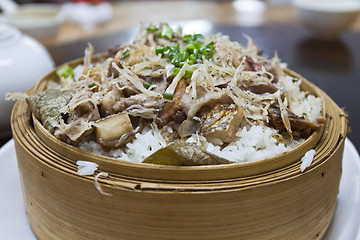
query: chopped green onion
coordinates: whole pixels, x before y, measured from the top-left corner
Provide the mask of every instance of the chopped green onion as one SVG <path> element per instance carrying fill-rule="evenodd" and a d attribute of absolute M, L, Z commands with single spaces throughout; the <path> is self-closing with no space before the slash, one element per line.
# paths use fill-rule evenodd
<path fill-rule="evenodd" d="M 65 78 L 68 78 L 70 75 L 73 79 L 74 75 L 74 73 L 72 68 L 68 65 L 63 65 L 63 66 L 59 68 L 56 72 L 57 76 L 61 76 Z"/>
<path fill-rule="evenodd" d="M 208 59 L 212 57 L 213 57 L 214 53 L 215 52 L 211 49 L 207 48 L 202 48 L 201 50 L 203 57 L 204 55 L 206 59 Z"/>
<path fill-rule="evenodd" d="M 171 40 L 172 38 L 173 33 L 173 29 L 168 25 L 164 25 L 162 30 L 160 36 L 166 39 Z"/>
<path fill-rule="evenodd" d="M 187 44 L 182 48 L 180 48 L 180 43 L 177 43 L 177 45 L 159 47 L 155 49 L 156 54 L 164 58 L 168 58 L 170 63 L 174 65 L 177 68 L 181 68 L 187 60 L 190 66 L 196 63 L 202 63 L 203 59 L 204 58 L 208 59 L 213 58 L 214 54 L 214 42 L 212 41 L 203 46 L 205 37 L 201 34 L 197 34 L 191 35 L 183 35 L 183 42 Z M 159 36 L 160 37 L 164 37 L 165 32 L 170 29 L 171 29 L 171 34 L 173 33 L 172 30 L 168 25 L 164 25 L 163 29 Z M 178 71 L 173 69 L 173 75 L 177 75 Z"/>
<path fill-rule="evenodd" d="M 170 53 L 173 55 L 179 52 L 179 44 L 178 42 L 176 46 L 171 46 L 169 49 Z"/>
<path fill-rule="evenodd" d="M 166 99 L 173 100 L 174 94 L 172 93 L 163 93 L 163 98 Z"/>
<path fill-rule="evenodd" d="M 123 52 L 123 58 L 125 58 L 129 56 L 130 54 L 130 52 L 128 48 L 127 50 Z"/>
<path fill-rule="evenodd" d="M 165 53 L 164 52 L 164 47 L 159 47 L 155 48 L 155 51 L 156 55 L 161 54 Z"/>
<path fill-rule="evenodd" d="M 194 42 L 193 44 L 195 45 L 196 49 L 199 49 L 201 47 L 202 43 L 203 42 Z"/>
<path fill-rule="evenodd" d="M 204 40 L 204 36 L 201 34 L 193 34 L 195 35 L 187 34 L 189 35 L 185 35 L 183 36 L 183 40 L 186 44 L 187 43 L 202 42 Z"/>
<path fill-rule="evenodd" d="M 181 62 L 185 62 L 189 57 L 189 53 L 187 52 L 182 52 L 180 56 L 181 56 Z"/>
<path fill-rule="evenodd" d="M 185 78 L 191 78 L 193 73 L 193 71 L 191 70 L 186 70 L 184 77 Z"/>
<path fill-rule="evenodd" d="M 146 28 L 146 30 L 150 32 L 154 32 L 158 31 L 158 29 L 156 25 L 152 25 Z"/>
<path fill-rule="evenodd" d="M 181 53 L 178 53 L 174 55 L 170 63 L 177 67 L 178 67 L 182 59 Z"/>
<path fill-rule="evenodd" d="M 149 86 L 153 85 L 147 82 L 145 82 L 145 88 L 147 89 L 151 87 Z"/>
<path fill-rule="evenodd" d="M 164 46 L 164 50 L 163 55 L 166 57 L 170 57 L 174 55 L 174 53 L 172 52 L 170 47 L 166 46 L 165 48 Z"/>
<path fill-rule="evenodd" d="M 187 44 L 181 51 L 188 52 L 189 54 L 193 54 L 195 49 L 197 48 L 195 44 L 193 43 L 189 43 L 191 44 Z"/>
<path fill-rule="evenodd" d="M 194 34 L 194 39 L 197 40 L 201 39 L 201 41 L 204 40 L 204 36 L 201 34 Z"/>
<path fill-rule="evenodd" d="M 173 76 L 174 75 L 175 76 L 179 73 L 180 69 L 181 68 L 176 67 L 174 68 L 173 68 L 171 72 Z"/>
<path fill-rule="evenodd" d="M 92 82 L 88 84 L 88 87 L 92 88 L 93 86 L 94 88 L 95 84 L 96 83 Z"/>
<path fill-rule="evenodd" d="M 194 61 L 195 60 L 197 59 L 196 53 L 195 55 L 194 53 L 189 55 L 189 59 Z"/>
<path fill-rule="evenodd" d="M 191 34 L 188 34 L 183 36 L 183 40 L 186 44 L 187 43 L 193 40 L 193 38 Z"/>
<path fill-rule="evenodd" d="M 203 47 L 207 48 L 214 49 L 214 42 L 212 41 L 210 42 L 206 45 Z"/>

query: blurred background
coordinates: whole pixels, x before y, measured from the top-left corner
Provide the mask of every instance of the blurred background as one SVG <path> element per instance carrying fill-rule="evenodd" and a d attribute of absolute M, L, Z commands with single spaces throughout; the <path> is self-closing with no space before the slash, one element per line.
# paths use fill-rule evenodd
<path fill-rule="evenodd" d="M 50 45 L 69 42 L 93 36 L 97 36 L 124 30 L 137 26 L 142 21 L 150 22 L 167 21 L 179 21 L 205 19 L 213 23 L 226 24 L 235 24 L 250 27 L 260 25 L 269 25 L 274 23 L 302 25 L 313 35 L 329 35 L 322 38 L 335 39 L 345 30 L 352 29 L 359 30 L 360 19 L 356 17 L 360 7 L 360 0 L 216 0 L 209 1 L 183 0 L 160 0 L 156 1 L 148 0 L 115 0 L 111 1 L 99 0 L 75 0 L 71 1 L 61 0 L 46 1 L 42 0 L 0 0 L 0 22 L 7 22 L 15 26 L 25 33 L 34 37 L 43 44 Z M 34 10 L 34 4 L 38 8 Z"/>

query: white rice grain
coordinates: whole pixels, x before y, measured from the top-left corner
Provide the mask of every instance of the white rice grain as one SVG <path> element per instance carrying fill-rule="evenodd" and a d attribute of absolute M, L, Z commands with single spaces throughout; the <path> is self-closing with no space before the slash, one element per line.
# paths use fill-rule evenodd
<path fill-rule="evenodd" d="M 307 151 L 303 157 L 301 159 L 302 162 L 300 168 L 301 172 L 304 172 L 305 169 L 310 166 L 313 160 L 315 153 L 316 153 L 314 149 L 310 149 L 312 150 Z"/>
<path fill-rule="evenodd" d="M 285 145 L 284 143 L 280 143 L 273 137 L 277 134 L 276 130 L 267 127 L 257 126 L 253 126 L 247 130 L 246 126 L 237 133 L 238 139 L 226 147 L 222 149 L 218 146 L 211 143 L 205 143 L 207 151 L 211 152 L 216 155 L 223 158 L 239 163 L 247 162 L 251 162 L 260 160 L 280 154 L 289 150 L 300 142 L 294 142 L 293 144 Z"/>
<path fill-rule="evenodd" d="M 88 161 L 77 161 L 76 163 L 78 167 L 78 169 L 77 173 L 82 176 L 89 175 L 93 175 L 96 170 L 97 170 L 98 166 L 98 164 Z"/>

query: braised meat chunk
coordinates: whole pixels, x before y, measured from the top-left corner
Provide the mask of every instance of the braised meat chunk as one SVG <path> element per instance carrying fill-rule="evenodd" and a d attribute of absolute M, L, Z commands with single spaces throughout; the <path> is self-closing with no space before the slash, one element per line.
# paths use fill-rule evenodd
<path fill-rule="evenodd" d="M 303 138 L 308 138 L 313 132 L 318 130 L 320 127 L 320 121 L 323 121 L 319 119 L 319 123 L 311 122 L 307 120 L 303 117 L 298 116 L 292 112 L 288 110 L 287 109 L 288 117 L 290 123 L 293 137 L 296 139 Z M 279 106 L 274 105 L 269 108 L 268 113 L 269 113 L 270 125 L 277 129 L 281 132 L 286 132 L 286 129 L 283 123 L 283 121 L 281 117 L 281 113 L 280 108 Z"/>

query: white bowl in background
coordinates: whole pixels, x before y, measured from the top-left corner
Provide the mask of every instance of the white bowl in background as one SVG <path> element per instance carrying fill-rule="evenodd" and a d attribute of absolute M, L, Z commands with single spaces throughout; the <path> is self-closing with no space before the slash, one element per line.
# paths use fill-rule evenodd
<path fill-rule="evenodd" d="M 294 0 L 293 3 L 297 11 L 299 17 L 305 26 L 310 29 L 315 36 L 320 38 L 327 39 L 334 39 L 338 38 L 343 31 L 349 28 L 354 20 L 357 16 L 360 10 L 360 0 Z"/>
<path fill-rule="evenodd" d="M 60 6 L 53 4 L 25 4 L 19 6 L 16 12 L 12 13 L 5 13 L 5 21 L 9 24 L 13 25 L 19 29 L 24 33 L 35 38 L 43 43 L 53 40 L 57 35 L 62 24 L 64 19 L 60 13 Z"/>
<path fill-rule="evenodd" d="M 0 23 L 0 80 L 1 84 L 0 93 L 0 107 L 1 111 L 0 118 L 0 139 L 7 137 L 11 135 L 10 122 L 10 115 L 14 103 L 9 101 L 5 101 L 6 92 L 25 92 L 33 86 L 44 75 L 52 70 L 55 65 L 50 55 L 45 48 L 36 40 L 28 36 L 23 34 L 13 26 L 2 23 Z"/>

